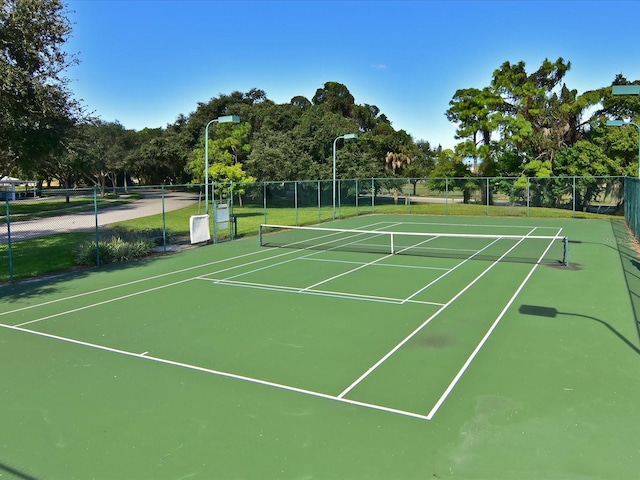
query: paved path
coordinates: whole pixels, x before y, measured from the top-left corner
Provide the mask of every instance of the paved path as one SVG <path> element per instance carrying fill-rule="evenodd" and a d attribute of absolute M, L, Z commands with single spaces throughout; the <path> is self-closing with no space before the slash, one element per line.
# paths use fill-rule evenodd
<path fill-rule="evenodd" d="M 10 225 L 12 242 L 51 235 L 66 232 L 83 232 L 96 230 L 96 215 L 92 212 L 87 212 L 20 221 L 12 221 Z M 143 198 L 124 204 L 98 210 L 97 221 L 99 227 L 117 222 L 158 214 L 162 214 L 163 209 L 162 192 L 150 191 L 143 193 Z M 198 203 L 198 194 L 179 192 L 165 192 L 164 199 L 164 211 L 167 212 Z M 7 225 L 2 225 L 0 233 L 0 244 L 6 244 L 8 238 Z"/>

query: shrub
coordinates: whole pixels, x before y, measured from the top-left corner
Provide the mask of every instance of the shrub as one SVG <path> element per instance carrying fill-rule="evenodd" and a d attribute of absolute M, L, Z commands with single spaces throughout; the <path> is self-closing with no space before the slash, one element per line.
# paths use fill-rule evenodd
<path fill-rule="evenodd" d="M 162 229 L 152 229 L 136 232 L 123 229 L 112 229 L 98 241 L 98 248 L 100 264 L 105 264 L 128 261 L 147 256 L 153 253 L 156 246 L 163 244 Z M 93 240 L 81 244 L 76 248 L 75 257 L 77 265 L 91 266 L 95 266 L 97 261 L 96 254 L 96 244 Z"/>

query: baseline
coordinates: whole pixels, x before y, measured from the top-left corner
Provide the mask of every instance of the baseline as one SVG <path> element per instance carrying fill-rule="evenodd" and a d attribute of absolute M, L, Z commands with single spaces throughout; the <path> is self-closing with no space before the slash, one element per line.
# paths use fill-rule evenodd
<path fill-rule="evenodd" d="M 247 382 L 311 396 L 366 408 L 424 420 L 430 420 L 425 415 L 417 413 L 350 399 L 340 398 L 333 395 L 255 378 L 223 371 L 208 368 L 148 355 L 148 352 L 139 353 L 123 350 L 52 334 L 31 330 L 16 326 L 0 324 L 0 328 L 12 330 L 95 349 L 126 356 L 187 369 Z"/>

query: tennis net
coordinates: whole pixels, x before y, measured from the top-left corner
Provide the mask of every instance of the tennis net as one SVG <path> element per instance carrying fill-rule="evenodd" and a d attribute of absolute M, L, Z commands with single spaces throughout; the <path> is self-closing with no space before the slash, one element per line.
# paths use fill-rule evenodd
<path fill-rule="evenodd" d="M 568 265 L 568 237 L 556 235 L 495 235 L 489 234 L 398 232 L 375 230 L 342 229 L 261 224 L 259 228 L 259 238 L 260 246 L 269 247 L 294 248 L 304 250 L 331 250 L 370 253 L 407 255 L 461 259 L 494 260 L 530 263 L 540 263 L 560 265 Z"/>

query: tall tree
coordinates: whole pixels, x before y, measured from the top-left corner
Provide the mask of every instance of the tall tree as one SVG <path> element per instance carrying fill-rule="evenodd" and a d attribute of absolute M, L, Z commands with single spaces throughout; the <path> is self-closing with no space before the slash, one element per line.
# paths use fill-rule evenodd
<path fill-rule="evenodd" d="M 492 134 L 497 127 L 496 116 L 496 110 L 501 101 L 500 97 L 489 88 L 485 87 L 481 90 L 474 88 L 461 89 L 456 91 L 448 109 L 445 114 L 448 120 L 458 124 L 455 137 L 464 141 L 458 148 L 463 155 L 473 157 L 473 171 L 478 173 L 479 160 L 483 159 L 483 165 L 486 169 L 489 163 L 491 138 Z"/>
<path fill-rule="evenodd" d="M 0 0 L 0 175 L 9 172 L 18 166 L 24 172 L 35 172 L 37 162 L 53 152 L 61 152 L 64 140 L 81 114 L 81 106 L 73 98 L 68 86 L 68 81 L 63 74 L 66 69 L 77 62 L 76 57 L 67 53 L 63 48 L 72 31 L 71 24 L 67 18 L 64 3 L 60 0 Z"/>
<path fill-rule="evenodd" d="M 589 121 L 586 114 L 601 100 L 596 92 L 587 92 L 581 95 L 567 87 L 563 82 L 564 77 L 571 67 L 570 63 L 559 57 L 555 62 L 545 59 L 537 70 L 528 73 L 524 61 L 513 64 L 506 62 L 494 71 L 490 86 L 482 89 L 461 89 L 456 92 L 446 113 L 448 119 L 458 123 L 457 137 L 465 141 L 455 149 L 460 155 L 473 157 L 475 170 L 486 175 L 519 175 L 529 171 L 541 172 L 545 169 L 553 173 L 558 150 L 574 144 L 583 138 Z"/>
<path fill-rule="evenodd" d="M 312 100 L 314 104 L 318 105 L 325 104 L 330 112 L 338 113 L 345 117 L 350 118 L 352 113 L 352 109 L 355 103 L 355 99 L 346 86 L 337 82 L 326 82 L 322 88 L 318 88 Z"/>
<path fill-rule="evenodd" d="M 470 179 L 471 173 L 468 167 L 463 163 L 463 158 L 454 151 L 450 149 L 437 148 L 436 153 L 436 162 L 435 167 L 431 173 L 430 186 L 436 190 L 442 191 L 458 189 L 462 191 L 464 204 L 469 203 L 471 197 L 471 193 L 475 185 Z"/>
<path fill-rule="evenodd" d="M 404 176 L 410 178 L 410 181 L 413 187 L 413 194 L 416 195 L 417 187 L 418 182 L 427 177 L 428 177 L 435 167 L 436 161 L 436 152 L 431 147 L 429 141 L 420 140 L 416 142 L 417 151 L 415 155 L 411 160 L 410 164 L 403 171 Z"/>

